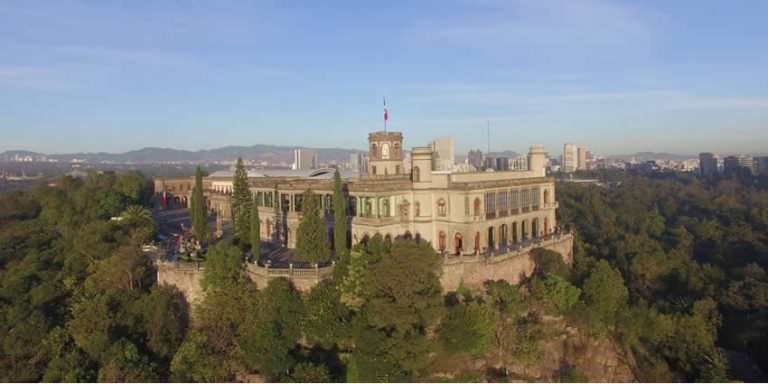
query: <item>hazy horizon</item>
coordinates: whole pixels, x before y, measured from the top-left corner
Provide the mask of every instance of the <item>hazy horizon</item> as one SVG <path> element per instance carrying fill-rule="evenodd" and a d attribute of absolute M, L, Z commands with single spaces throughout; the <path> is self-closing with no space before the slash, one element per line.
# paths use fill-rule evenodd
<path fill-rule="evenodd" d="M 486 150 L 486 121 L 491 121 L 491 151 L 512 150 L 524 153 L 531 144 L 544 144 L 551 155 L 559 154 L 565 141 L 585 146 L 601 156 L 660 151 L 675 154 L 768 152 L 768 25 L 763 20 L 768 11 L 768 2 L 697 2 L 531 1 L 455 1 L 445 2 L 409 2 L 407 6 L 387 3 L 278 3 L 179 4 L 175 3 L 116 4 L 78 2 L 3 2 L 0 11 L 0 151 L 27 150 L 44 153 L 123 152 L 154 146 L 195 151 L 243 143 L 276 145 L 365 149 L 368 132 L 382 129 L 382 96 L 388 98 L 389 129 L 403 132 L 406 147 L 422 145 L 437 137 L 454 136 L 457 154 L 473 149 Z"/>

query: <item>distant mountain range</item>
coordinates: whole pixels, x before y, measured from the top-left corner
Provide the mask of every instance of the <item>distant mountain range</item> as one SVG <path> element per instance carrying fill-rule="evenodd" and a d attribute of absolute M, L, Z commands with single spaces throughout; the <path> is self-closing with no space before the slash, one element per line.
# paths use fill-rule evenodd
<path fill-rule="evenodd" d="M 297 147 L 266 145 L 259 144 L 251 146 L 229 146 L 213 149 L 194 151 L 150 147 L 122 153 L 92 153 L 54 154 L 50 155 L 22 150 L 7 151 L 0 154 L 0 158 L 7 161 L 16 158 L 17 156 L 39 158 L 43 157 L 61 162 L 69 162 L 77 160 L 93 163 L 111 162 L 118 163 L 152 163 L 175 162 L 206 162 L 231 161 L 241 157 L 245 160 L 266 161 L 273 163 L 291 163 L 293 159 L 293 150 Z M 348 161 L 352 153 L 366 153 L 360 150 L 336 148 L 316 148 L 298 147 L 316 151 L 321 162 L 338 161 Z"/>
<path fill-rule="evenodd" d="M 661 160 L 673 160 L 678 161 L 690 159 L 697 159 L 699 155 L 691 154 L 675 154 L 667 153 L 645 152 L 639 152 L 632 154 L 606 156 L 610 159 L 623 160 L 629 160 L 634 157 L 636 161 Z"/>

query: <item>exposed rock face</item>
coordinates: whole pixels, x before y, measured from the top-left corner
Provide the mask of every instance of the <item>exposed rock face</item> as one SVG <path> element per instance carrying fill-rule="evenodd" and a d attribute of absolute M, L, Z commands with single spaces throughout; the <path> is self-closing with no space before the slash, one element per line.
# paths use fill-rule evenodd
<path fill-rule="evenodd" d="M 587 380 L 591 382 L 634 382 L 636 379 L 631 369 L 634 363 L 610 338 L 606 337 L 598 339 L 586 336 L 573 327 L 566 326 L 563 322 L 558 320 L 556 325 L 560 332 L 559 336 L 544 342 L 542 346 L 544 357 L 540 363 L 527 370 L 528 375 L 534 377 L 538 380 L 555 381 L 569 368 L 573 368 Z"/>
<path fill-rule="evenodd" d="M 542 358 L 534 364 L 526 366 L 521 361 L 510 355 L 498 356 L 493 349 L 483 358 L 473 358 L 466 354 L 447 358 L 438 358 L 432 365 L 432 378 L 443 380 L 463 379 L 467 381 L 508 382 L 560 382 L 569 370 L 577 375 L 570 380 L 594 382 L 633 382 L 638 381 L 633 372 L 635 362 L 631 355 L 626 354 L 608 337 L 597 339 L 587 336 L 575 328 L 566 325 L 562 319 L 549 317 L 542 320 L 553 329 L 551 337 L 542 341 L 539 346 L 543 354 Z"/>

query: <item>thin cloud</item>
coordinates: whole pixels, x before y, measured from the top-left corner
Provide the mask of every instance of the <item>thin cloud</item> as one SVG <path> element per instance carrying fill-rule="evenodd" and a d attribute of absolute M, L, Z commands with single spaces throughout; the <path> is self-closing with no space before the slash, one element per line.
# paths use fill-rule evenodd
<path fill-rule="evenodd" d="M 55 89 L 70 88 L 73 84 L 66 79 L 62 74 L 59 68 L 51 66 L 47 67 L 37 66 L 8 66 L 4 67 L 0 67 L 0 86 L 18 88 L 45 89 Z"/>
<path fill-rule="evenodd" d="M 421 20 L 404 35 L 406 39 L 429 43 L 476 47 L 523 46 L 561 46 L 574 47 L 610 45 L 624 45 L 631 41 L 638 42 L 655 37 L 654 18 L 622 4 L 596 0 L 580 1 L 561 0 L 549 1 L 518 0 L 516 1 L 483 2 L 468 7 L 467 11 L 459 17 Z"/>

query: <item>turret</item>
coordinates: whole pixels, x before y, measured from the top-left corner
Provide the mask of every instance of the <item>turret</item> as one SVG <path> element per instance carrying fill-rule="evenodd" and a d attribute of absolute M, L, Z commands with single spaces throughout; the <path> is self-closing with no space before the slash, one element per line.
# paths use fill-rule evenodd
<path fill-rule="evenodd" d="M 433 162 L 433 152 L 431 147 L 413 147 L 411 152 L 412 164 L 411 174 L 413 182 L 430 182 Z"/>
<path fill-rule="evenodd" d="M 546 176 L 546 158 L 547 154 L 545 148 L 540 145 L 535 145 L 530 147 L 528 155 L 528 170 L 536 172 L 536 176 Z"/>
<path fill-rule="evenodd" d="M 402 133 L 398 132 L 388 132 L 381 131 L 377 132 L 373 132 L 369 134 L 369 161 L 368 175 L 373 176 L 399 175 L 404 173 L 402 169 Z"/>

